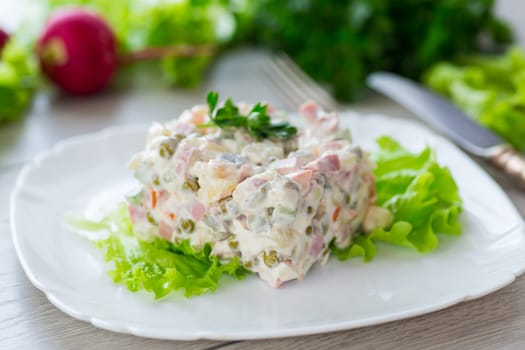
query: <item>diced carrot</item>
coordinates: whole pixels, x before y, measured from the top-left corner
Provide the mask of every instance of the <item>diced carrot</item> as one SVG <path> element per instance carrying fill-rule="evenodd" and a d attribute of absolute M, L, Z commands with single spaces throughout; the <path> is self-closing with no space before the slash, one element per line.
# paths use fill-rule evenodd
<path fill-rule="evenodd" d="M 152 208 L 156 208 L 157 204 L 157 200 L 158 200 L 157 196 L 157 192 L 154 190 L 153 189 L 151 194 L 152 202 Z"/>
<path fill-rule="evenodd" d="M 176 216 L 175 215 L 175 214 L 170 212 L 168 215 L 171 220 L 174 220 Z"/>
<path fill-rule="evenodd" d="M 341 208 L 339 205 L 334 211 L 332 215 L 332 220 L 334 223 L 337 219 L 340 213 Z"/>

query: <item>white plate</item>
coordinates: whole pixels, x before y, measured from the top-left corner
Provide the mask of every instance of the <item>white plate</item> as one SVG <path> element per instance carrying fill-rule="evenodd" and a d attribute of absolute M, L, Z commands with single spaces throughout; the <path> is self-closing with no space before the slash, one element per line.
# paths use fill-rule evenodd
<path fill-rule="evenodd" d="M 186 340 L 202 338 L 222 340 L 293 336 L 360 327 L 423 314 L 488 294 L 512 282 L 525 268 L 525 239 L 522 219 L 507 197 L 488 175 L 452 144 L 415 123 L 379 116 L 342 115 L 343 126 L 350 126 L 358 143 L 370 148 L 378 135 L 387 134 L 399 140 L 409 149 L 419 150 L 427 143 L 436 148 L 441 162 L 449 166 L 459 185 L 464 203 L 463 221 L 464 233 L 460 238 L 443 237 L 437 250 L 425 256 L 404 248 L 381 245 L 375 261 L 364 263 L 358 259 L 342 263 L 333 259 L 325 266 L 312 269 L 305 280 L 289 283 L 279 289 L 272 289 L 253 276 L 244 281 L 227 283 L 215 293 L 189 299 L 175 296 L 159 301 L 146 294 L 134 294 L 110 281 L 98 251 L 86 240 L 67 231 L 62 224 L 65 211 L 82 211 L 89 202 L 92 207 L 109 204 L 132 183 L 131 175 L 125 166 L 131 154 L 143 147 L 145 127 L 115 128 L 65 141 L 37 157 L 21 172 L 12 196 L 11 211 L 12 235 L 18 255 L 25 272 L 33 284 L 45 293 L 50 301 L 67 314 L 106 329 L 148 337 Z"/>

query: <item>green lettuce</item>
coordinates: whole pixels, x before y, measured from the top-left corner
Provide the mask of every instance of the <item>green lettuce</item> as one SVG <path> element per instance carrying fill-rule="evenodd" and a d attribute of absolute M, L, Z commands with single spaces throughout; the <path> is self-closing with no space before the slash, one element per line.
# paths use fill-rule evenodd
<path fill-rule="evenodd" d="M 525 151 L 525 91 L 525 52 L 521 48 L 513 47 L 504 54 L 490 57 L 475 57 L 465 58 L 458 64 L 444 62 L 434 65 L 424 76 L 424 81 L 431 88 L 437 92 L 449 98 L 467 114 L 498 134 L 518 149 Z"/>
<path fill-rule="evenodd" d="M 377 205 L 388 209 L 394 216 L 393 224 L 387 229 L 377 228 L 369 234 L 358 236 L 348 248 L 340 249 L 332 245 L 332 253 L 341 260 L 357 256 L 362 256 L 366 262 L 370 260 L 377 254 L 376 242 L 383 242 L 415 249 L 422 253 L 426 253 L 435 249 L 439 242 L 437 233 L 444 234 L 457 235 L 461 234 L 461 224 L 458 219 L 462 206 L 462 202 L 458 192 L 458 188 L 449 170 L 437 163 L 434 152 L 428 147 L 418 154 L 413 154 L 404 149 L 400 144 L 388 137 L 382 137 L 377 140 L 379 150 L 372 155 L 377 165 L 375 172 L 377 196 Z"/>
<path fill-rule="evenodd" d="M 179 243 L 173 243 L 166 240 L 157 238 L 150 241 L 144 241 L 139 239 L 133 234 L 132 223 L 128 212 L 126 203 L 121 203 L 118 208 L 99 221 L 92 221 L 76 215 L 69 215 L 66 219 L 67 223 L 76 229 L 90 232 L 101 231 L 106 231 L 110 234 L 106 238 L 94 240 L 96 246 L 102 250 L 105 260 L 113 264 L 108 273 L 115 283 L 123 284 L 132 292 L 143 290 L 153 293 L 156 299 L 161 298 L 176 290 L 183 290 L 186 297 L 195 296 L 216 290 L 222 275 L 229 275 L 240 280 L 245 278 L 250 272 L 242 266 L 237 256 L 228 262 L 222 262 L 217 256 L 211 255 L 212 245 L 206 244 L 199 250 L 192 248 L 188 240 L 184 240 Z"/>
<path fill-rule="evenodd" d="M 32 47 L 28 48 L 16 40 L 19 38 L 11 38 L 3 50 L 0 56 L 0 126 L 6 122 L 13 121 L 19 119 L 28 108 L 32 100 L 36 88 L 38 84 L 37 67 L 36 61 L 32 53 Z"/>

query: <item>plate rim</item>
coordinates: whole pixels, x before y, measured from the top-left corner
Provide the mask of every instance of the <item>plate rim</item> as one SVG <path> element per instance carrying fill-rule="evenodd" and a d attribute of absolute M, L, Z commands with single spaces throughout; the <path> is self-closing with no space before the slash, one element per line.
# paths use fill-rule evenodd
<path fill-rule="evenodd" d="M 217 340 L 222 341 L 267 339 L 309 335 L 353 329 L 392 322 L 432 313 L 469 300 L 474 300 L 497 291 L 514 282 L 516 278 L 525 272 L 525 264 L 506 266 L 505 279 L 478 292 L 460 297 L 453 297 L 434 304 L 424 309 L 414 308 L 384 316 L 379 316 L 356 320 L 327 323 L 323 325 L 298 327 L 272 331 L 268 333 L 255 331 L 235 331 L 231 332 L 209 331 L 179 332 L 175 329 L 167 331 L 136 327 L 127 322 L 95 317 L 79 310 L 74 306 L 61 301 L 60 293 L 39 280 L 30 268 L 20 244 L 15 221 L 16 213 L 16 200 L 30 172 L 40 166 L 43 161 L 72 145 L 95 141 L 109 136 L 115 133 L 145 132 L 151 123 L 136 123 L 134 124 L 110 126 L 96 132 L 88 133 L 75 136 L 59 141 L 49 148 L 39 152 L 23 166 L 17 176 L 14 187 L 11 192 L 9 213 L 11 237 L 18 259 L 24 272 L 32 284 L 39 290 L 44 293 L 49 302 L 66 314 L 76 319 L 87 322 L 95 327 L 118 333 L 128 334 L 155 339 L 178 340 L 186 341 L 195 340 Z M 374 113 L 358 114 L 350 111 L 340 113 L 340 117 L 345 114 L 367 118 L 396 120 L 400 126 L 408 126 L 423 129 L 431 135 L 437 141 L 450 145 L 475 167 L 486 176 L 511 205 L 517 215 L 517 225 L 509 231 L 520 231 L 525 235 L 525 222 L 513 202 L 497 182 L 462 150 L 452 142 L 422 123 L 413 120 Z"/>

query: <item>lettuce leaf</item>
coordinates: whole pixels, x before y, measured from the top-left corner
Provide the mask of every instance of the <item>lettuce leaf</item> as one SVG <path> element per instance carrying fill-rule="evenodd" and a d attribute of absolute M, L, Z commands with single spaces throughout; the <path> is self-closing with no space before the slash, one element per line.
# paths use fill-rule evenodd
<path fill-rule="evenodd" d="M 377 250 L 375 242 L 383 242 L 415 249 L 422 253 L 430 252 L 436 248 L 439 242 L 437 233 L 456 235 L 461 234 L 461 224 L 458 218 L 461 211 L 462 203 L 457 186 L 449 170 L 437 163 L 434 152 L 428 147 L 418 154 L 413 154 L 404 149 L 400 144 L 388 137 L 382 137 L 377 140 L 379 150 L 372 155 L 377 165 L 375 172 L 376 178 L 377 204 L 391 211 L 394 216 L 393 224 L 387 229 L 377 228 L 367 235 L 358 236 L 347 248 L 341 250 L 332 245 L 332 253 L 342 261 L 355 256 L 362 256 L 365 261 L 370 261 L 375 255 Z"/>
<path fill-rule="evenodd" d="M 525 50 L 514 46 L 503 55 L 488 57 L 474 57 L 464 58 L 460 64 L 444 62 L 434 65 L 424 76 L 425 83 L 435 91 L 449 98 L 467 114 L 498 134 L 518 149 L 525 151 L 525 95 Z"/>
<path fill-rule="evenodd" d="M 110 234 L 107 238 L 94 240 L 96 246 L 103 251 L 105 260 L 113 264 L 109 274 L 115 283 L 123 284 L 131 291 L 135 292 L 141 290 L 153 293 L 156 299 L 161 298 L 176 290 L 183 290 L 186 297 L 198 295 L 216 290 L 222 275 L 229 275 L 240 280 L 246 277 L 250 272 L 242 266 L 237 256 L 228 262 L 221 262 L 218 257 L 211 255 L 212 246 L 206 243 L 203 248 L 199 250 L 193 249 L 187 239 L 177 244 L 163 239 L 155 239 L 151 241 L 143 241 L 134 236 L 130 217 L 125 203 L 121 203 L 115 211 L 110 213 L 100 221 L 91 221 L 75 215 L 67 215 L 66 222 L 71 226 L 78 230 L 90 232 L 106 231 Z"/>
<path fill-rule="evenodd" d="M 39 81 L 37 75 L 37 64 L 33 54 L 33 47 L 27 47 L 17 40 L 19 39 L 11 37 L 0 56 L 0 126 L 4 123 L 13 121 L 19 119 L 29 107 L 36 89 Z"/>

